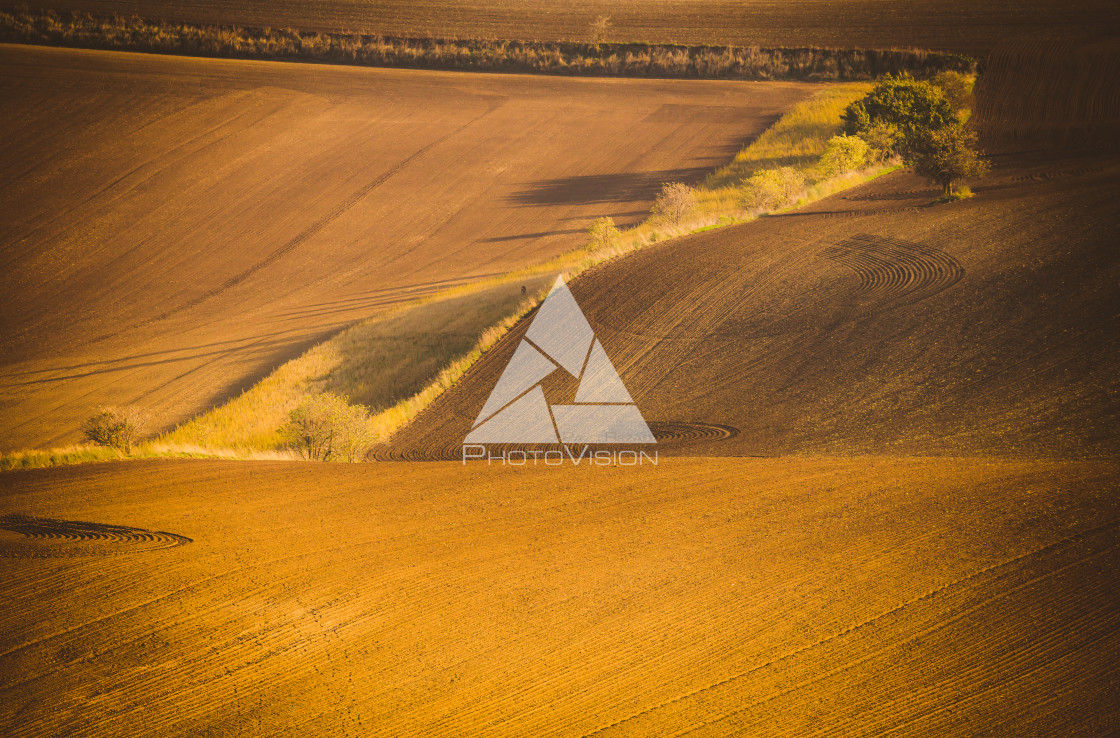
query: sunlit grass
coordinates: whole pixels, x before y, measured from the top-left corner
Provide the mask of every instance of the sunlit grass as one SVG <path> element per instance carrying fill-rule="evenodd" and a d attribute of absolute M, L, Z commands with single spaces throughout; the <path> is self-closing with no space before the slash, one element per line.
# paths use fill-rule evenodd
<path fill-rule="evenodd" d="M 353 326 L 286 363 L 235 399 L 187 422 L 158 440 L 168 446 L 232 449 L 242 453 L 282 448 L 280 428 L 292 410 L 307 396 L 330 391 L 370 408 L 377 435 L 384 440 L 455 382 L 470 365 L 525 313 L 537 304 L 546 281 L 539 276 L 532 280 L 510 280 L 494 286 L 481 285 L 474 291 L 408 304 Z M 524 297 L 520 292 L 523 285 L 531 288 Z"/>
<path fill-rule="evenodd" d="M 840 117 L 847 105 L 865 95 L 872 87 L 867 83 L 849 83 L 828 88 L 797 104 L 753 142 L 737 154 L 728 165 L 712 173 L 697 191 L 700 212 L 724 213 L 736 210 L 740 184 L 754 173 L 761 170 L 787 166 L 806 171 L 815 167 L 829 139 L 841 132 L 842 124 Z"/>
<path fill-rule="evenodd" d="M 788 165 L 806 174 L 806 187 L 793 207 L 804 205 L 898 168 L 888 164 L 821 180 L 814 171 L 829 138 L 840 132 L 843 108 L 869 91 L 870 84 L 851 83 L 826 88 L 795 106 L 696 189 L 697 207 L 691 216 L 675 226 L 648 220 L 624 232 L 609 248 L 581 248 L 531 267 L 453 288 L 438 295 L 398 306 L 345 330 L 281 366 L 239 396 L 138 447 L 127 457 L 112 449 L 78 446 L 58 450 L 13 454 L 0 458 L 0 470 L 129 458 L 171 457 L 252 458 L 298 458 L 284 449 L 281 428 L 291 412 L 304 399 L 320 392 L 334 392 L 370 408 L 378 438 L 384 442 L 454 384 L 496 341 L 538 304 L 557 273 L 572 277 L 590 267 L 666 239 L 749 221 L 757 215 L 744 211 L 739 204 L 741 183 L 759 170 Z"/>
<path fill-rule="evenodd" d="M 284 449 L 269 450 L 237 449 L 195 446 L 196 445 L 162 442 L 157 440 L 141 443 L 127 453 L 111 448 L 89 444 L 79 444 L 47 450 L 26 450 L 9 453 L 0 457 L 0 472 L 27 469 L 32 469 L 77 464 L 139 459 L 174 458 L 198 458 L 252 460 L 292 460 L 298 458 L 295 454 Z"/>

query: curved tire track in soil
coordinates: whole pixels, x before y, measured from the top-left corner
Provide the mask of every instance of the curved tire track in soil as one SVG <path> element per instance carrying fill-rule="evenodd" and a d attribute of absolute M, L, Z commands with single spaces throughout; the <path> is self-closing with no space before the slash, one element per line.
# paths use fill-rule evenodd
<path fill-rule="evenodd" d="M 670 445 L 674 447 L 687 445 L 691 443 L 720 441 L 733 438 L 739 434 L 739 429 L 729 426 L 697 422 L 669 421 L 653 421 L 648 423 L 650 429 L 657 441 L 659 446 Z"/>
<path fill-rule="evenodd" d="M 192 539 L 178 534 L 110 524 L 34 517 L 21 514 L 10 514 L 0 517 L 0 530 L 16 534 L 22 538 L 7 535 L 0 539 L 0 556 L 15 558 L 44 558 L 78 556 L 100 556 L 161 550 L 193 543 Z"/>
<path fill-rule="evenodd" d="M 915 302 L 932 296 L 954 285 L 964 277 L 965 270 L 958 260 L 940 250 L 890 237 L 861 234 L 852 237 L 824 251 L 823 255 L 853 270 L 861 281 L 855 293 L 858 298 L 869 298 L 891 303 Z"/>

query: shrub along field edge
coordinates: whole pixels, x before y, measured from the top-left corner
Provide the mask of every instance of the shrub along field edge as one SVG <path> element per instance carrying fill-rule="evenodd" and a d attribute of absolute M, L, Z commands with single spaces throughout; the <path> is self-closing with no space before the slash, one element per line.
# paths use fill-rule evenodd
<path fill-rule="evenodd" d="M 638 42 L 618 43 L 588 43 L 392 37 L 355 33 L 308 32 L 299 30 L 173 23 L 130 16 L 102 16 L 74 11 L 12 9 L 0 12 L 0 42 L 211 57 L 303 61 L 368 66 L 573 75 L 764 80 L 869 80 L 882 75 L 907 71 L 923 79 L 944 70 L 974 71 L 977 61 L 966 56 L 915 49 L 880 50 L 714 46 L 689 46 Z"/>

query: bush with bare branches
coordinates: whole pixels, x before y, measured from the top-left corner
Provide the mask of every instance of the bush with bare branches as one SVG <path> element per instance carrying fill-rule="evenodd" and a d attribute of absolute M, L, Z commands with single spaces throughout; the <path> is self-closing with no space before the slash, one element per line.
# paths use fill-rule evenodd
<path fill-rule="evenodd" d="M 97 414 L 90 417 L 83 426 L 83 433 L 87 440 L 99 445 L 116 449 L 125 453 L 131 453 L 133 447 L 141 438 L 149 419 L 148 414 L 143 410 L 133 405 L 119 407 L 109 406 L 100 408 Z"/>
<path fill-rule="evenodd" d="M 282 429 L 282 434 L 289 445 L 309 460 L 356 462 L 363 461 L 377 439 L 367 408 L 360 405 L 351 405 L 345 397 L 331 393 L 323 393 L 306 399 L 290 413 L 289 420 Z"/>
<path fill-rule="evenodd" d="M 679 225 L 696 207 L 696 198 L 693 189 L 686 184 L 679 182 L 665 183 L 658 194 L 651 212 L 655 219 L 671 225 Z"/>

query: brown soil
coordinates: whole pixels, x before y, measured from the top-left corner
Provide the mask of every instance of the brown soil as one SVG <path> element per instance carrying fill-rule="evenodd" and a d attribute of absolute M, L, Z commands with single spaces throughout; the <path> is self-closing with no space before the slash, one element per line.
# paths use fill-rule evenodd
<path fill-rule="evenodd" d="M 86 735 L 666 735 L 693 731 L 701 735 L 1105 735 L 1113 725 L 1120 630 L 1117 466 L 1113 464 L 866 458 L 858 459 L 663 459 L 659 467 L 499 468 L 451 463 L 351 465 L 260 462 L 136 462 L 0 474 L 0 512 L 121 522 L 190 536 L 191 545 L 131 556 L 0 560 L 4 607 L 0 632 L 0 732 L 7 736 Z"/>
<path fill-rule="evenodd" d="M 579 246 L 590 220 L 608 214 L 623 224 L 643 219 L 662 181 L 695 179 L 724 162 L 791 104 L 818 88 L 808 84 L 559 79 L 510 75 L 471 75 L 177 58 L 0 45 L 0 125 L 6 148 L 0 171 L 2 269 L 0 285 L 0 450 L 72 442 L 82 421 L 100 404 L 140 404 L 153 410 L 156 427 L 166 427 L 229 397 L 318 338 L 389 305 L 478 277 L 532 264 Z"/>
<path fill-rule="evenodd" d="M 1116 256 L 1120 154 L 1101 132 L 1120 127 L 1116 76 L 1097 82 L 1100 65 L 1035 63 L 1034 73 L 1051 70 L 1038 89 L 1066 90 L 1051 109 L 1045 95 L 1014 105 L 1021 76 L 998 64 L 979 88 L 977 125 L 996 141 L 993 173 L 973 183 L 975 198 L 933 205 L 940 192 L 906 171 L 890 175 L 803 209 L 663 244 L 583 274 L 569 285 L 646 419 L 653 423 L 705 423 L 737 429 L 736 434 L 668 445 L 666 453 L 767 456 L 788 453 L 988 454 L 1060 457 L 1115 456 L 1120 435 L 1120 266 Z M 394 453 L 401 458 L 458 458 L 461 442 L 525 329 L 526 319 L 456 386 L 394 440 Z M 1101 56 L 1115 44 L 1074 45 L 1073 60 Z"/>
<path fill-rule="evenodd" d="M 662 458 L 660 466 L 523 468 L 447 463 L 322 464 L 142 461 L 0 474 L 0 517 L 133 531 L 173 531 L 193 543 L 136 555 L 0 558 L 0 733 L 7 735 L 409 735 L 1096 736 L 1116 733 L 1120 646 L 1120 469 L 1115 461 L 1008 460 L 993 455 L 1114 456 L 1118 429 L 1117 157 L 1093 138 L 1115 109 L 1111 95 L 1040 118 L 1034 104 L 1014 105 L 1009 69 L 983 86 L 977 121 L 1014 134 L 971 200 L 929 207 L 937 193 L 908 174 L 895 174 L 800 211 L 651 248 L 576 278 L 570 287 L 664 446 L 713 454 L 825 451 L 965 454 L 933 457 Z M 400 438 L 399 452 L 435 456 L 459 442 L 520 334 L 516 330 Z M 1081 73 L 1039 83 L 1049 89 L 1087 89 Z"/>

